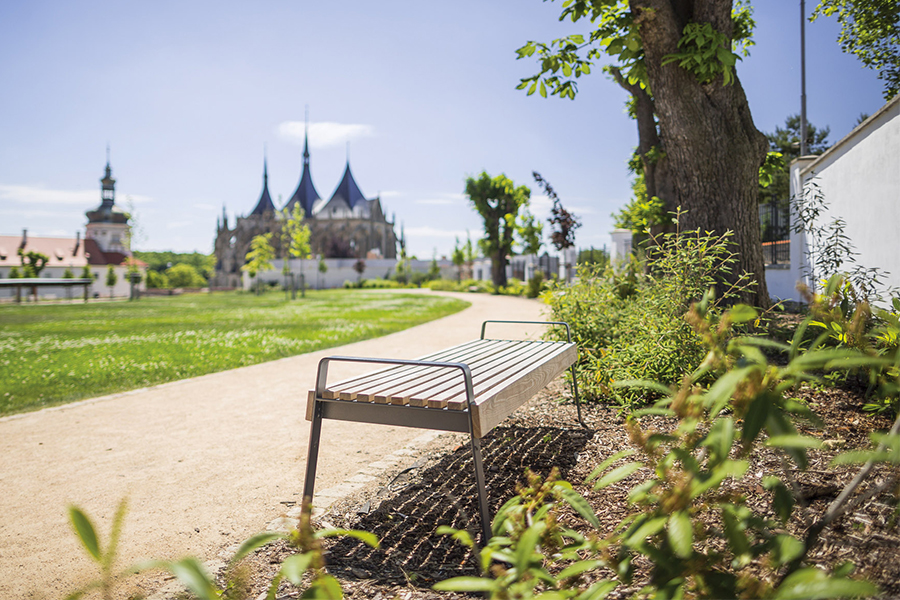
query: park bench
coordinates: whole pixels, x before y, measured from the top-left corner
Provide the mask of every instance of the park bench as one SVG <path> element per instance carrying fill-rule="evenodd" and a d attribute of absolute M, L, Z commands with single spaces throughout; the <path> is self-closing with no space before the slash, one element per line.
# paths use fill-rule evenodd
<path fill-rule="evenodd" d="M 413 360 L 335 356 L 324 358 L 319 363 L 315 390 L 309 391 L 306 418 L 311 423 L 303 501 L 312 503 L 322 419 L 329 419 L 470 433 L 479 509 L 485 542 L 490 536 L 490 518 L 481 453 L 480 439 L 530 398 L 567 369 L 571 369 L 573 389 L 579 421 L 583 426 L 574 369 L 578 353 L 567 324 L 563 322 L 497 321 L 483 322 L 479 339 Z M 485 337 L 487 323 L 559 325 L 566 328 L 567 342 L 492 339 Z M 380 370 L 334 383 L 327 383 L 328 366 L 334 362 L 356 362 L 389 365 Z"/>

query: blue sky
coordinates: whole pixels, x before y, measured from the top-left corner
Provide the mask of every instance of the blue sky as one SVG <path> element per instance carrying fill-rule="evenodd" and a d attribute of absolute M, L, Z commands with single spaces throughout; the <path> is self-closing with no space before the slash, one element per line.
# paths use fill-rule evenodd
<path fill-rule="evenodd" d="M 480 221 L 462 194 L 466 176 L 503 173 L 533 189 L 532 210 L 545 219 L 550 207 L 530 176 L 535 169 L 551 182 L 563 202 L 584 221 L 576 240 L 580 247 L 608 245 L 613 213 L 626 204 L 631 190 L 626 162 L 637 141 L 636 126 L 624 113 L 625 93 L 599 71 L 582 81 L 576 101 L 530 97 L 515 89 L 519 79 L 536 71 L 533 60 L 516 60 L 515 49 L 530 39 L 547 41 L 585 28 L 556 20 L 562 5 L 534 0 L 458 0 L 454 2 L 164 1 L 149 3 L 32 0 L 0 3 L 0 234 L 73 235 L 87 222 L 83 213 L 99 204 L 99 187 L 109 142 L 119 205 L 132 203 L 144 234 L 137 249 L 210 252 L 223 204 L 231 220 L 253 209 L 261 190 L 264 146 L 268 156 L 270 192 L 279 206 L 291 196 L 300 177 L 304 107 L 309 106 L 312 178 L 321 196 L 329 197 L 340 179 L 348 153 L 356 180 L 368 198 L 380 194 L 388 213 L 403 222 L 410 249 L 421 258 L 450 252 L 456 235 L 480 236 Z M 799 2 L 755 2 L 756 44 L 738 68 L 757 128 L 768 133 L 799 109 Z M 806 24 L 808 119 L 818 127 L 830 126 L 832 143 L 849 133 L 861 113 L 873 113 L 883 104 L 880 81 L 837 45 L 838 27 L 832 18 Z"/>

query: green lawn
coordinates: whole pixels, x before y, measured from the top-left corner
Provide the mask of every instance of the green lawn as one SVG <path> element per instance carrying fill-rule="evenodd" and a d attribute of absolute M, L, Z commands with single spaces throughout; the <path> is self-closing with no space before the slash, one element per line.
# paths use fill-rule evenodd
<path fill-rule="evenodd" d="M 0 305 L 0 416 L 272 360 L 388 334 L 462 310 L 468 303 L 450 298 L 413 294 L 373 292 L 358 290 L 308 292 L 306 298 L 287 302 L 282 294 L 270 293 L 259 297 L 249 294 L 227 293 L 142 298 L 139 302 L 96 302 L 72 304 Z"/>

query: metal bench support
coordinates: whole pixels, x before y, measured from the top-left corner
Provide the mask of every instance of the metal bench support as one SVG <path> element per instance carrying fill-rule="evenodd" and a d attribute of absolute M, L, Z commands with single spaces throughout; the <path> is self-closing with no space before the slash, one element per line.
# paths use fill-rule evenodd
<path fill-rule="evenodd" d="M 479 511 L 482 523 L 483 544 L 491 537 L 491 518 L 486 489 L 480 441 L 474 434 L 471 407 L 475 399 L 471 372 L 468 366 L 462 363 L 430 361 L 349 357 L 335 356 L 322 359 L 319 364 L 316 385 L 313 416 L 311 427 L 303 495 L 304 503 L 312 504 L 322 423 L 323 418 L 360 422 L 385 424 L 448 431 L 468 432 L 473 456 Z M 353 362 L 413 366 L 424 366 L 450 368 L 461 370 L 465 383 L 467 402 L 471 408 L 463 411 L 451 411 L 403 406 L 385 405 L 330 400 L 323 398 L 326 384 L 328 367 L 331 362 Z"/>

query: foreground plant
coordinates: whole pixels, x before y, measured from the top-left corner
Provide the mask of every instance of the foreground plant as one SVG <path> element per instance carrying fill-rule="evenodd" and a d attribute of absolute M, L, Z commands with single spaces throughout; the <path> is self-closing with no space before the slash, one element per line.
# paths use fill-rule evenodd
<path fill-rule="evenodd" d="M 241 544 L 228 562 L 220 585 L 197 558 L 189 557 L 174 561 L 147 561 L 120 573 L 114 573 L 113 568 L 126 506 L 124 499 L 116 511 L 109 543 L 103 552 L 95 530 L 88 517 L 77 507 L 70 508 L 70 516 L 76 533 L 89 555 L 100 565 L 102 577 L 67 596 L 65 600 L 77 600 L 94 590 L 101 590 L 103 600 L 113 600 L 112 591 L 117 578 L 149 569 L 160 569 L 168 571 L 196 598 L 203 600 L 243 600 L 249 597 L 245 571 L 240 568 L 241 561 L 252 553 L 277 540 L 285 539 L 297 552 L 285 558 L 270 584 L 266 596 L 266 600 L 275 600 L 280 585 L 285 581 L 303 590 L 301 597 L 325 600 L 339 600 L 344 597 L 341 585 L 334 577 L 326 573 L 321 540 L 328 537 L 345 536 L 354 537 L 377 549 L 379 543 L 375 535 L 367 532 L 332 528 L 316 531 L 311 527 L 309 506 L 302 512 L 298 528 L 290 532 L 263 532 L 250 537 Z"/>
<path fill-rule="evenodd" d="M 626 423 L 633 448 L 613 455 L 596 468 L 588 479 L 598 490 L 622 482 L 637 472 L 650 476 L 631 488 L 627 500 L 633 511 L 604 537 L 583 535 L 559 525 L 557 506 L 561 497 L 595 528 L 600 527 L 588 504 L 562 482 L 531 480 L 521 494 L 501 508 L 494 522 L 494 536 L 480 553 L 483 578 L 454 578 L 438 584 L 434 589 L 489 592 L 493 598 L 603 598 L 619 585 L 632 585 L 636 561 L 651 565 L 637 597 L 662 598 L 836 598 L 877 595 L 877 586 L 851 578 L 852 564 L 834 565 L 830 572 L 812 565 L 807 559 L 821 532 L 843 514 L 872 498 L 899 488 L 900 472 L 896 468 L 873 478 L 877 463 L 900 464 L 900 417 L 888 433 L 874 436 L 877 448 L 838 455 L 833 464 L 865 463 L 856 476 L 820 516 L 798 502 L 799 488 L 795 473 L 808 468 L 807 450 L 822 445 L 819 439 L 799 434 L 795 421 L 816 421 L 808 406 L 788 396 L 799 385 L 815 379 L 824 370 L 897 365 L 900 355 L 869 356 L 854 349 L 815 346 L 806 352 L 802 347 L 806 324 L 799 328 L 790 345 L 758 338 L 734 336 L 734 326 L 757 319 L 757 311 L 742 304 L 724 313 L 716 325 L 710 318 L 711 292 L 686 317 L 708 350 L 703 363 L 674 389 L 654 382 L 640 381 L 621 383 L 632 388 L 650 388 L 663 397 L 652 407 L 634 412 Z M 770 473 L 759 482 L 748 470 L 751 456 L 765 444 L 783 457 L 782 473 Z M 769 493 L 772 511 L 759 512 L 750 505 L 740 486 L 760 484 Z M 642 417 L 667 416 L 673 426 L 664 432 L 643 427 Z M 769 365 L 762 348 L 786 352 L 790 361 L 784 366 Z M 791 535 L 786 526 L 796 515 L 802 523 L 800 536 Z M 443 530 L 470 544 L 464 533 Z M 711 378 L 708 387 L 697 383 Z"/>
<path fill-rule="evenodd" d="M 76 535 L 90 558 L 98 565 L 100 572 L 100 577 L 66 596 L 66 600 L 78 600 L 94 590 L 99 591 L 103 600 L 112 600 L 112 595 L 116 581 L 120 578 L 136 572 L 135 566 L 117 573 L 114 569 L 122 527 L 127 509 L 127 500 L 123 499 L 119 504 L 114 515 L 108 542 L 104 548 L 93 524 L 86 514 L 76 506 L 69 506 L 69 519 Z"/>

